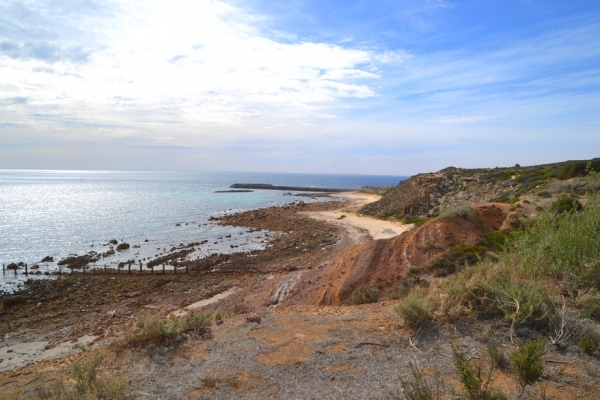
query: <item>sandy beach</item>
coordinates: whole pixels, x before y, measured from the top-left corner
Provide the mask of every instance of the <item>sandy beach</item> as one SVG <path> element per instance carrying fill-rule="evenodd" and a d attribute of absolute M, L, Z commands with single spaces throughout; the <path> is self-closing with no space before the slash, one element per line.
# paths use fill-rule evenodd
<path fill-rule="evenodd" d="M 314 218 L 319 219 L 338 226 L 345 228 L 350 237 L 354 239 L 358 242 L 358 238 L 366 233 L 374 240 L 392 238 L 409 230 L 414 226 L 411 224 L 405 224 L 382 220 L 357 214 L 357 211 L 365 205 L 378 200 L 380 196 L 372 194 L 357 192 L 345 192 L 330 195 L 333 197 L 346 200 L 345 205 L 338 210 L 310 212 L 306 214 Z"/>

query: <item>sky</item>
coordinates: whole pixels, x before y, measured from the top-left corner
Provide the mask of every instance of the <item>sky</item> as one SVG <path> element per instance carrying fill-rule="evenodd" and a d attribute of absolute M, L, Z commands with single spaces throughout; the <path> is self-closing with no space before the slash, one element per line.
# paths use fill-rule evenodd
<path fill-rule="evenodd" d="M 198 170 L 339 173 L 410 175 L 452 166 L 470 168 L 537 164 L 600 157 L 600 1 L 510 0 L 377 0 L 289 0 L 282 2 L 259 0 L 149 0 L 139 1 L 53 0 L 0 0 L 0 169 Z"/>

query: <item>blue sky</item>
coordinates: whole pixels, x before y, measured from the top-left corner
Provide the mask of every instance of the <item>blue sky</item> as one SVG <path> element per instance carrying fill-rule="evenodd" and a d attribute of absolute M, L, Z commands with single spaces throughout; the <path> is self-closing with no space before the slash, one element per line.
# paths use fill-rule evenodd
<path fill-rule="evenodd" d="M 172 170 L 220 170 L 383 174 L 404 175 L 437 170 L 447 166 L 486 167 L 534 164 L 600 156 L 600 3 L 592 1 L 443 1 L 435 0 L 377 1 L 178 1 L 11 0 L 0 4 L 0 168 Z"/>

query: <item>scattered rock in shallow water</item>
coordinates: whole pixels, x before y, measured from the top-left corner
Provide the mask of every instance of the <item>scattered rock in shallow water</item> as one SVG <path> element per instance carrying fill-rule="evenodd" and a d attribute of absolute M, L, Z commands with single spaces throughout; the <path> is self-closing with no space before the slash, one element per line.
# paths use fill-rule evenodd
<path fill-rule="evenodd" d="M 47 262 L 54 262 L 54 261 L 53 257 L 49 256 L 44 257 L 40 262 L 42 263 Z"/>
<path fill-rule="evenodd" d="M 7 269 L 12 270 L 17 270 L 19 268 L 17 264 L 15 263 L 10 263 L 7 267 Z"/>
<path fill-rule="evenodd" d="M 118 241 L 115 239 L 113 239 L 109 241 L 109 244 L 113 244 L 114 245 L 118 244 Z"/>
<path fill-rule="evenodd" d="M 59 266 L 65 266 L 70 269 L 78 269 L 84 267 L 91 262 L 97 261 L 97 258 L 95 258 L 95 254 L 88 254 L 80 256 L 71 256 L 61 260 L 58 263 Z"/>
<path fill-rule="evenodd" d="M 122 243 L 118 245 L 116 249 L 118 251 L 122 251 L 126 250 L 130 248 L 130 245 L 127 243 Z"/>

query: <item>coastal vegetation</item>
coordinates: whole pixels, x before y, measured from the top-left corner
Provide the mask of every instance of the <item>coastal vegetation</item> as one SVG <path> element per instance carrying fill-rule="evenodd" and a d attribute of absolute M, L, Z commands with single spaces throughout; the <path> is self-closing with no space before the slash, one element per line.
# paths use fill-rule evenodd
<path fill-rule="evenodd" d="M 409 327 L 422 329 L 427 322 L 446 326 L 467 320 L 495 321 L 501 318 L 509 327 L 509 337 L 515 349 L 508 359 L 519 388 L 515 397 L 520 398 L 527 387 L 541 381 L 544 375 L 544 356 L 548 344 L 563 348 L 576 345 L 586 354 L 597 354 L 600 349 L 600 336 L 590 319 L 599 321 L 600 281 L 600 198 L 598 191 L 588 189 L 598 182 L 598 175 L 591 171 L 589 163 L 586 172 L 588 192 L 580 201 L 569 197 L 559 199 L 535 218 L 510 231 L 493 233 L 484 246 L 461 245 L 438 257 L 425 269 L 413 269 L 412 274 L 430 273 L 431 279 L 421 280 L 395 309 Z M 493 345 L 490 349 L 487 371 L 481 363 L 474 367 L 453 346 L 453 361 L 463 389 L 461 396 L 470 399 L 487 399 L 506 398 L 500 391 L 488 389 L 493 380 L 493 366 L 506 365 L 506 357 Z M 455 254 L 466 254 L 463 266 L 452 264 L 458 271 L 441 278 L 434 273 L 438 265 L 449 265 Z M 481 257 L 489 247 L 499 252 L 496 259 Z M 417 374 L 411 388 L 422 387 L 424 380 Z M 416 397 L 406 394 L 404 398 L 436 398 L 431 395 Z M 469 217 L 469 212 L 460 211 L 463 217 Z"/>

